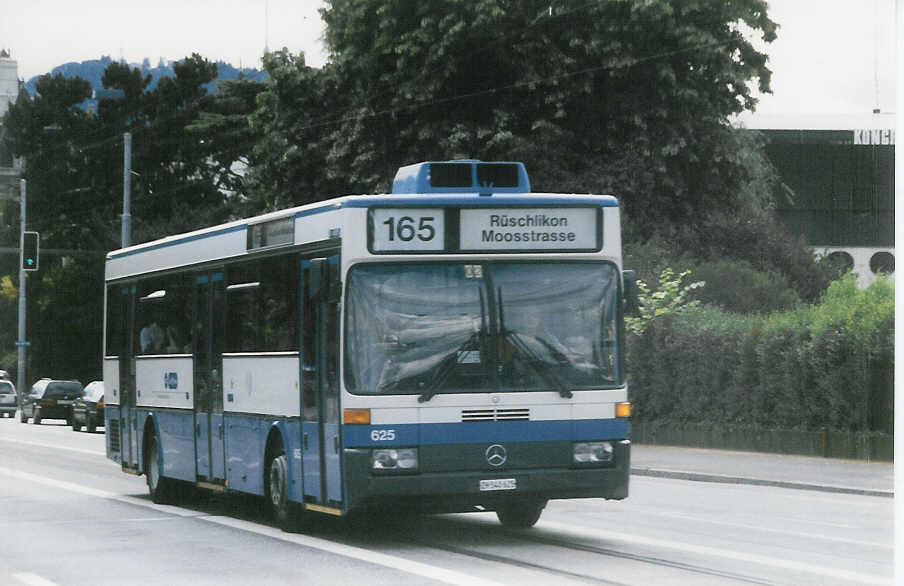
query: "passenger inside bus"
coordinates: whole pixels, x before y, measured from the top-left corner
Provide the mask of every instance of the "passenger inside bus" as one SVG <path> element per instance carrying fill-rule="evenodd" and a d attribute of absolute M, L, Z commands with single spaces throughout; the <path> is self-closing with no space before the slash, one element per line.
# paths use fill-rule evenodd
<path fill-rule="evenodd" d="M 140 330 L 140 348 L 142 353 L 154 353 L 162 350 L 164 343 L 164 333 L 155 320 Z"/>

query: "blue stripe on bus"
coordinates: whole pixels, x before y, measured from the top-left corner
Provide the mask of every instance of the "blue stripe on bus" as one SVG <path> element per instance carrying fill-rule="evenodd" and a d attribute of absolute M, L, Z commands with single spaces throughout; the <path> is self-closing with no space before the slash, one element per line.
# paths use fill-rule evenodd
<path fill-rule="evenodd" d="M 343 207 L 356 208 L 414 206 L 432 206 L 497 207 L 511 205 L 520 206 L 524 205 L 537 206 L 549 205 L 554 206 L 583 206 L 618 207 L 618 200 L 613 196 L 581 196 L 578 200 L 568 194 L 499 194 L 489 197 L 475 197 L 475 193 L 468 194 L 428 195 L 407 195 L 357 196 L 343 202 Z"/>
<path fill-rule="evenodd" d="M 475 443 L 603 440 L 608 439 L 623 439 L 628 437 L 628 421 L 623 419 L 594 419 L 588 420 L 522 421 L 492 422 L 467 422 L 424 424 L 343 425 L 343 444 L 347 447 L 404 446 Z"/>

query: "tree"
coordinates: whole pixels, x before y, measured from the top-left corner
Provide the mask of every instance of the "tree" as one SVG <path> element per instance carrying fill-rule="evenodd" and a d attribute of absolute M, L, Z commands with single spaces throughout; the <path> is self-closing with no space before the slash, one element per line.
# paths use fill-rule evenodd
<path fill-rule="evenodd" d="M 763 0 L 714 3 L 709 1 L 647 2 L 628 0 L 593 3 L 575 0 L 561 2 L 486 0 L 465 3 L 452 0 L 397 0 L 375 4 L 366 0 L 332 0 L 322 12 L 332 61 L 325 68 L 348 103 L 321 124 L 333 124 L 336 141 L 329 154 L 327 174 L 341 168 L 356 187 L 385 188 L 396 166 L 417 160 L 455 157 L 520 158 L 534 171 L 535 189 L 617 192 L 644 237 L 665 220 L 678 224 L 696 224 L 713 208 L 730 204 L 747 171 L 735 155 L 735 137 L 727 118 L 755 104 L 750 84 L 756 81 L 761 91 L 769 91 L 770 72 L 764 56 L 747 40 L 744 30 L 773 41 L 776 27 L 767 16 Z"/>
<path fill-rule="evenodd" d="M 45 247 L 59 246 L 63 243 L 79 236 L 80 228 L 76 223 L 90 206 L 86 186 L 91 184 L 86 148 L 91 139 L 91 116 L 76 106 L 91 95 L 90 85 L 84 80 L 66 78 L 58 74 L 42 76 L 36 84 L 37 94 L 33 100 L 20 100 L 11 105 L 5 119 L 10 150 L 16 157 L 24 157 L 26 161 L 25 177 L 28 181 L 28 194 L 30 226 L 42 233 L 42 240 Z"/>
<path fill-rule="evenodd" d="M 317 201 L 364 187 L 363 183 L 350 176 L 335 162 L 346 149 L 352 148 L 366 151 L 372 148 L 371 144 L 347 145 L 348 139 L 341 136 L 342 126 L 335 123 L 349 102 L 339 87 L 332 67 L 317 70 L 306 65 L 303 55 L 294 56 L 284 50 L 264 55 L 264 69 L 271 78 L 257 98 L 258 106 L 250 121 L 254 133 L 260 138 L 252 153 L 256 164 L 250 168 L 246 183 L 250 194 L 249 210 L 260 212 Z"/>
<path fill-rule="evenodd" d="M 148 90 L 151 78 L 124 64 L 110 63 L 102 76 L 106 88 L 122 91 L 121 99 L 100 98 L 96 114 L 77 106 L 91 94 L 90 85 L 82 79 L 46 75 L 37 82 L 37 97 L 20 99 L 10 109 L 5 119 L 11 152 L 26 159 L 25 177 L 28 181 L 29 227 L 42 232 L 42 250 L 54 248 L 71 250 L 72 262 L 60 263 L 58 258 L 42 260 L 41 270 L 29 280 L 29 328 L 34 363 L 41 365 L 41 370 L 32 374 L 90 379 L 99 377 L 102 308 L 98 297 L 103 290 L 103 252 L 119 246 L 122 181 L 122 132 L 133 132 L 133 239 L 134 243 L 222 222 L 233 213 L 225 203 L 243 188 L 232 168 L 243 147 L 219 148 L 228 141 L 217 135 L 232 131 L 230 126 L 197 125 L 203 112 L 214 113 L 227 106 L 208 94 L 203 86 L 215 79 L 217 66 L 195 55 L 174 65 L 175 78 L 162 80 L 154 90 Z M 248 95 L 238 108 L 250 112 Z"/>

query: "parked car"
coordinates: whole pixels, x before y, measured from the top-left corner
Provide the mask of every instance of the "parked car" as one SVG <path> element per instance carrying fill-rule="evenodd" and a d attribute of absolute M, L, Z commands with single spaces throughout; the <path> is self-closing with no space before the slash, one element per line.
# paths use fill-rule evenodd
<path fill-rule="evenodd" d="M 12 382 L 8 380 L 0 380 L 0 413 L 5 417 L 14 417 L 17 407 L 17 396 L 15 388 Z"/>
<path fill-rule="evenodd" d="M 35 383 L 29 393 L 23 398 L 20 419 L 21 423 L 27 423 L 29 418 L 33 418 L 33 424 L 40 424 L 43 419 L 63 419 L 71 424 L 73 402 L 84 394 L 84 389 L 79 381 L 55 380 L 44 378 Z"/>
<path fill-rule="evenodd" d="M 97 425 L 104 425 L 104 388 L 103 381 L 93 381 L 85 387 L 83 396 L 75 400 L 73 404 L 71 424 L 74 431 L 80 431 L 84 423 L 87 433 L 95 433 Z"/>

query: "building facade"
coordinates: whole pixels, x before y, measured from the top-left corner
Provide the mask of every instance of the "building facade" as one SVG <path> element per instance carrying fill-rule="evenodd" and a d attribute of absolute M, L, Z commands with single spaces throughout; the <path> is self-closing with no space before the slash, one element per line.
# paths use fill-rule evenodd
<path fill-rule="evenodd" d="M 13 158 L 6 143 L 6 131 L 3 125 L 3 118 L 9 108 L 17 99 L 20 87 L 17 62 L 12 59 L 8 50 L 2 49 L 0 53 L 0 226 L 9 223 L 9 215 L 8 211 L 12 206 L 12 200 L 18 197 L 18 190 L 17 181 L 21 173 L 21 161 Z"/>
<path fill-rule="evenodd" d="M 894 216 L 895 150 L 895 115 L 877 114 L 862 116 L 835 116 L 758 119 L 755 126 L 747 127 L 762 132 L 767 141 L 766 152 L 779 173 L 781 182 L 776 197 L 776 212 L 780 220 L 798 234 L 804 235 L 818 257 L 829 256 L 855 273 L 862 287 L 875 280 L 880 273 L 893 276 L 895 271 Z"/>

